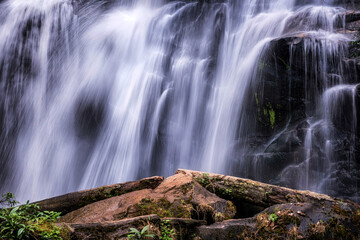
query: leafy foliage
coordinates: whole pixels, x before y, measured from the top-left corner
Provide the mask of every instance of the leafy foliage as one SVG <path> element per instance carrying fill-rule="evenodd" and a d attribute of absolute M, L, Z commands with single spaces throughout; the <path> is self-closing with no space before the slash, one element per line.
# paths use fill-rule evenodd
<path fill-rule="evenodd" d="M 170 220 L 162 220 L 158 229 L 156 226 L 156 234 L 153 233 L 149 231 L 149 227 L 151 226 L 155 227 L 149 223 L 144 228 L 140 230 L 134 228 L 130 228 L 127 237 L 130 240 L 141 240 L 150 239 L 154 238 L 162 240 L 174 240 L 175 236 L 175 229 L 171 227 Z"/>
<path fill-rule="evenodd" d="M 130 240 L 140 240 L 144 239 L 153 238 L 155 237 L 155 235 L 149 232 L 149 226 L 151 225 L 147 225 L 140 231 L 134 228 L 130 228 L 130 231 L 127 237 Z"/>
<path fill-rule="evenodd" d="M 29 200 L 25 205 L 15 206 L 20 203 L 16 201 L 13 193 L 6 193 L 1 197 L 0 204 L 3 206 L 0 210 L 0 239 L 45 239 L 62 240 L 62 234 L 64 234 L 62 229 L 54 225 L 54 223 L 59 217 L 61 213 L 49 211 L 42 211 L 38 205 L 29 203 Z"/>
<path fill-rule="evenodd" d="M 278 218 L 278 216 L 274 213 L 273 213 L 269 216 L 269 220 L 273 222 L 275 222 Z"/>
<path fill-rule="evenodd" d="M 160 225 L 160 234 L 159 239 L 162 240 L 173 240 L 175 235 L 175 231 L 174 228 L 172 228 L 170 224 L 170 220 L 163 220 Z"/>

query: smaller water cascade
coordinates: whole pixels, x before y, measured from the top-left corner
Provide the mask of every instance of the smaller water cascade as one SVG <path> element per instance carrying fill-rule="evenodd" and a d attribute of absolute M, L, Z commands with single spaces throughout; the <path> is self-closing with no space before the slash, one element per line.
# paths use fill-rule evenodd
<path fill-rule="evenodd" d="M 322 130 L 326 140 L 328 154 L 328 158 L 330 166 L 326 172 L 326 176 L 323 180 L 320 191 L 334 194 L 334 190 L 342 193 L 344 197 L 348 197 L 348 192 L 356 192 L 354 201 L 358 201 L 358 194 L 357 196 L 359 179 L 358 177 L 359 169 L 356 157 L 358 152 L 359 143 L 358 116 L 358 107 L 360 96 L 359 84 L 355 85 L 345 85 L 341 84 L 331 88 L 326 91 L 323 96 L 324 107 L 323 114 L 324 125 Z"/>
<path fill-rule="evenodd" d="M 248 116 L 254 115 L 259 123 L 254 129 L 262 133 L 266 144 L 257 144 L 261 139 L 257 136 L 249 138 L 246 155 L 239 162 L 243 161 L 235 170 L 248 177 L 281 185 L 331 194 L 340 193 L 345 197 L 357 196 L 357 177 L 350 179 L 358 174 L 356 160 L 358 145 L 356 141 L 357 130 L 354 124 L 357 120 L 356 114 L 357 85 L 347 85 L 355 80 L 349 78 L 348 72 L 353 71 L 346 59 L 348 42 L 351 41 L 351 36 L 344 34 L 345 22 L 344 9 L 324 6 L 305 6 L 292 13 L 288 18 L 282 37 L 271 41 L 269 48 L 261 58 L 258 73 L 259 82 L 253 85 L 253 90 L 249 96 L 256 111 L 256 115 L 249 110 Z M 347 102 L 348 107 L 344 108 L 342 98 L 352 98 L 353 102 Z M 351 186 L 348 191 L 342 191 L 346 186 L 345 181 Z M 337 119 L 338 126 L 333 125 L 335 116 L 342 116 Z M 345 167 L 343 162 L 349 162 L 349 166 Z M 346 114 L 340 114 L 340 107 Z M 283 50 L 287 48 L 288 52 Z"/>
<path fill-rule="evenodd" d="M 348 40 L 344 35 L 332 32 L 322 32 L 315 35 L 311 34 L 309 39 L 305 40 L 303 46 L 304 56 L 309 55 L 305 60 L 304 66 L 310 66 L 310 68 L 305 68 L 305 88 L 310 90 L 306 91 L 305 98 L 308 103 L 305 107 L 308 117 L 305 124 L 304 151 L 303 159 L 294 164 L 287 167 L 281 172 L 281 178 L 290 180 L 293 179 L 290 185 L 302 189 L 308 189 L 319 192 L 324 192 L 329 194 L 333 194 L 347 188 L 346 181 L 349 185 L 348 190 L 343 191 L 343 197 L 357 196 L 357 177 L 353 178 L 358 173 L 356 159 L 357 119 L 357 111 L 358 85 L 348 85 L 344 83 L 349 80 L 343 78 L 345 71 L 347 67 L 344 62 L 338 60 L 338 56 L 347 52 L 345 44 Z M 348 166 L 343 166 L 344 162 L 348 162 Z"/>

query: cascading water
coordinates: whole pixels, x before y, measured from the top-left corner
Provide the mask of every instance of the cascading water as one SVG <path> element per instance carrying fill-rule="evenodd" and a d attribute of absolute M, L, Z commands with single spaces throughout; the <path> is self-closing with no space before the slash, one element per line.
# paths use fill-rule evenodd
<path fill-rule="evenodd" d="M 42 136 L 41 141 L 35 141 L 27 142 L 28 146 L 23 145 L 25 140 L 23 135 L 31 134 L 31 130 L 37 130 L 32 133 L 40 134 L 41 129 L 49 129 L 56 125 L 56 122 L 46 122 L 44 117 L 47 113 L 47 104 L 54 94 L 53 90 L 59 83 L 59 71 L 61 71 L 61 61 L 66 59 L 71 52 L 70 39 L 70 32 L 76 20 L 70 3 L 56 0 L 46 1 L 31 1 L 21 0 L 2 3 L 1 8 L 1 19 L 2 17 L 0 48 L 2 49 L 0 58 L 1 62 L 0 70 L 1 78 L 1 111 L 2 115 L 1 128 L 1 155 L 3 167 L 1 173 L 2 180 L 5 186 L 10 184 L 12 191 L 17 184 L 19 192 L 37 192 L 45 183 L 39 182 L 39 175 L 45 174 L 52 174 L 58 166 L 52 165 L 45 161 L 41 163 L 35 159 L 52 157 L 46 152 L 39 153 L 37 149 L 44 144 L 48 144 L 51 137 L 50 132 Z M 18 151 L 26 151 L 26 159 L 19 156 Z"/>
<path fill-rule="evenodd" d="M 335 157 L 334 147 L 339 139 L 349 139 L 347 137 L 336 135 L 336 131 L 347 131 L 351 134 L 349 140 L 354 146 L 356 131 L 356 94 L 355 87 L 344 87 L 344 79 L 346 64 L 344 61 L 347 48 L 347 42 L 350 39 L 340 32 L 336 32 L 334 25 L 342 25 L 345 30 L 345 23 L 344 18 L 338 9 L 327 7 L 306 7 L 304 10 L 305 14 L 300 10 L 301 21 L 308 19 L 308 24 L 302 27 L 305 31 L 306 37 L 303 41 L 301 47 L 304 70 L 305 103 L 306 123 L 307 126 L 303 144 L 303 158 L 294 164 L 288 166 L 281 173 L 279 177 L 286 181 L 291 181 L 290 185 L 299 188 L 309 189 L 314 191 L 335 194 L 333 190 L 336 184 L 329 182 L 329 178 L 333 180 L 339 178 L 336 177 L 339 163 L 337 162 L 341 157 Z M 348 123 L 343 114 L 339 114 L 342 108 L 345 108 L 345 102 L 340 100 L 345 92 L 344 89 L 349 89 L 353 89 L 350 95 L 353 100 L 351 104 L 352 108 L 348 109 L 346 113 L 352 115 L 351 128 L 346 127 Z M 349 154 L 352 164 L 356 166 L 356 159 L 354 158 L 355 150 L 353 146 Z M 291 45 L 292 54 L 297 54 L 297 48 L 296 43 Z M 337 189 L 337 194 L 339 194 L 341 188 L 346 188 L 344 185 Z M 338 126 L 334 126 L 334 119 L 337 118 Z M 358 185 L 353 182 L 352 186 Z M 349 167 L 347 173 L 351 172 Z M 358 192 L 353 189 L 352 192 Z M 337 92 L 341 89 L 341 93 Z M 342 197 L 350 197 L 345 195 Z"/>
<path fill-rule="evenodd" d="M 352 92 L 351 125 L 351 164 L 356 164 L 357 104 L 358 85 L 349 85 L 344 76 L 346 67 L 343 62 L 350 37 L 339 31 L 345 24 L 344 9 L 327 6 L 302 5 L 299 1 L 280 0 L 272 1 L 231 0 L 206 3 L 202 1 L 154 1 L 72 2 L 64 0 L 14 0 L 1 3 L 0 47 L 1 101 L 1 169 L 2 191 L 14 191 L 22 200 L 29 199 L 34 200 L 80 189 L 129 180 L 156 174 L 169 176 L 178 168 L 187 168 L 239 175 L 265 181 L 341 195 L 332 182 L 336 177 L 336 156 L 333 142 L 340 138 L 331 127 L 342 95 Z M 296 151 L 303 157 L 291 158 L 282 166 L 276 163 L 274 174 L 266 155 L 285 152 L 276 146 L 294 127 L 304 129 L 303 140 L 299 138 Z M 278 77 L 270 64 L 274 58 L 283 65 L 286 76 L 298 76 L 301 80 L 292 81 L 287 79 L 286 99 L 275 105 L 271 103 L 276 92 L 269 98 L 267 94 L 267 84 Z M 283 105 L 291 112 L 298 85 L 305 89 L 303 115 L 289 114 L 281 117 L 277 110 Z M 287 57 L 275 56 L 269 52 L 282 38 L 291 43 L 282 49 Z M 357 193 L 357 184 L 351 192 L 353 198 Z M 282 119 L 284 124 L 275 125 Z M 292 65 L 303 65 L 296 69 Z"/>

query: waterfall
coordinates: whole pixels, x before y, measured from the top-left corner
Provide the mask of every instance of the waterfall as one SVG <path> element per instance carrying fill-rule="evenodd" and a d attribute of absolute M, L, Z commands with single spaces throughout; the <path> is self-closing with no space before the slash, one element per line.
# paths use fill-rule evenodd
<path fill-rule="evenodd" d="M 350 174 L 351 166 L 356 164 L 358 86 L 347 79 L 348 67 L 344 61 L 351 36 L 339 30 L 345 28 L 345 9 L 322 1 L 259 0 L 196 1 L 130 1 L 11 0 L 0 3 L 0 46 L 2 50 L 0 54 L 0 110 L 1 122 L 0 168 L 1 192 L 14 191 L 21 200 L 34 200 L 78 190 L 155 175 L 170 175 L 179 167 L 242 176 L 298 188 L 343 195 L 334 182 L 339 178 L 335 142 L 341 139 L 349 139 L 349 167 L 344 170 Z M 270 91 L 280 76 L 275 73 L 281 68 L 286 80 L 286 98 Z M 291 135 L 299 141 L 295 149 L 283 151 L 281 146 L 290 146 L 287 137 L 294 130 L 303 132 L 303 137 Z M 294 107 L 293 99 L 298 99 L 296 89 L 304 89 L 302 107 Z M 350 124 L 348 128 L 349 136 L 337 134 L 337 130 L 344 121 Z M 344 104 L 351 104 L 342 115 L 336 115 Z M 357 194 L 356 180 L 352 192 L 347 194 L 354 198 Z M 273 51 L 281 45 L 282 57 Z M 280 107 L 292 113 L 279 112 Z M 275 163 L 268 158 L 277 155 Z"/>
<path fill-rule="evenodd" d="M 72 50 L 71 41 L 71 30 L 76 27 L 76 16 L 74 16 L 71 3 L 59 0 L 43 1 L 31 1 L 22 0 L 18 1 L 8 1 L 1 4 L 1 33 L 0 48 L 2 49 L 0 58 L 1 90 L 1 135 L 2 139 L 1 146 L 2 169 L 1 173 L 3 185 L 15 192 L 27 192 L 32 198 L 32 193 L 37 194 L 41 188 L 48 188 L 51 176 L 53 187 L 59 183 L 55 176 L 61 174 L 59 166 L 68 160 L 66 154 L 63 155 L 64 159 L 58 162 L 50 160 L 55 157 L 44 147 L 51 148 L 51 141 L 55 141 L 52 128 L 60 128 L 55 115 L 49 112 L 48 104 L 55 94 L 53 90 L 62 86 L 59 79 L 62 68 L 62 61 L 66 61 Z M 55 138 L 60 138 L 65 135 L 59 135 Z M 48 179 L 43 179 L 46 174 Z M 57 148 L 57 152 L 62 150 Z"/>

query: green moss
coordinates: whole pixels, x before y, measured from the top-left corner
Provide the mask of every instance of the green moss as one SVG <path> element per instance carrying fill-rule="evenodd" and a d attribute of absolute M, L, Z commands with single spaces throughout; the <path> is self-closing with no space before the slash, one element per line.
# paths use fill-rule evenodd
<path fill-rule="evenodd" d="M 109 188 L 99 187 L 96 193 L 92 193 L 88 195 L 83 196 L 81 199 L 79 206 L 85 206 L 91 203 L 106 199 L 121 195 L 131 191 L 125 191 L 117 189 L 113 189 Z"/>
<path fill-rule="evenodd" d="M 209 174 L 204 173 L 203 172 L 202 177 L 198 178 L 195 178 L 196 181 L 200 183 L 200 184 L 206 188 L 207 186 L 211 184 L 212 178 L 207 175 Z"/>
<path fill-rule="evenodd" d="M 353 224 L 360 230 L 360 210 L 359 210 L 357 211 L 353 214 L 353 215 L 351 219 Z"/>
<path fill-rule="evenodd" d="M 325 222 L 326 226 L 326 232 L 325 234 L 329 235 L 328 238 L 333 239 L 354 239 L 353 236 L 354 236 L 350 228 L 344 226 L 344 222 L 345 223 L 343 219 L 341 219 L 333 217 L 329 221 Z"/>
<path fill-rule="evenodd" d="M 291 70 L 291 69 L 290 65 L 287 64 L 285 60 L 280 57 L 278 57 L 278 60 L 280 60 L 286 68 L 286 70 L 289 70 L 287 71 Z"/>
<path fill-rule="evenodd" d="M 360 47 L 360 40 L 355 40 L 357 41 L 352 41 L 351 40 L 350 45 L 357 47 Z"/>
<path fill-rule="evenodd" d="M 270 118 L 271 127 L 274 128 L 275 122 L 275 114 L 274 110 L 270 110 L 269 112 Z"/>
<path fill-rule="evenodd" d="M 256 104 L 258 107 L 259 103 L 258 94 L 255 92 L 255 98 Z"/>
<path fill-rule="evenodd" d="M 296 237 L 297 232 L 297 228 L 300 224 L 300 219 L 289 209 L 283 209 L 275 212 L 271 214 L 265 213 L 258 214 L 256 217 L 256 227 L 257 229 L 255 239 L 291 239 L 295 236 Z"/>
<path fill-rule="evenodd" d="M 269 102 L 268 105 L 268 110 L 270 121 L 271 127 L 274 128 L 275 124 L 275 112 L 273 108 Z"/>
<path fill-rule="evenodd" d="M 188 182 L 190 183 L 185 184 L 180 187 L 183 194 L 185 194 L 189 192 L 193 189 L 194 185 L 194 183 L 192 182 Z"/>
<path fill-rule="evenodd" d="M 353 51 L 351 51 L 350 57 L 351 57 L 355 58 L 360 57 L 360 50 L 359 52 L 360 44 L 360 40 L 356 40 L 358 41 L 353 41 L 348 44 L 356 49 L 353 49 Z"/>
<path fill-rule="evenodd" d="M 212 192 L 215 192 L 215 188 L 213 183 L 217 181 L 219 181 L 219 179 L 215 178 L 209 177 L 209 175 L 205 173 L 203 173 L 202 176 L 203 177 L 197 178 L 194 179 L 203 186 L 203 187 Z"/>
<path fill-rule="evenodd" d="M 264 69 L 265 68 L 269 68 L 270 66 L 268 63 L 262 60 L 263 61 L 259 61 L 258 68 L 258 72 L 261 73 Z"/>
<path fill-rule="evenodd" d="M 256 93 L 256 99 L 257 107 L 258 121 L 264 125 L 265 126 L 271 126 L 271 128 L 273 128 L 275 127 L 276 115 L 275 111 L 273 107 L 269 101 L 265 106 L 261 106 L 259 105 L 259 101 Z M 261 109 L 262 107 L 262 111 Z"/>
<path fill-rule="evenodd" d="M 186 218 L 190 218 L 191 217 L 192 205 L 180 199 L 175 201 L 171 203 L 167 199 L 163 198 L 155 200 L 148 198 L 144 198 L 146 199 L 142 199 L 140 203 L 134 205 L 134 209 L 136 213 L 137 216 L 156 214 L 160 217 L 162 218 L 167 217 Z"/>
<path fill-rule="evenodd" d="M 350 212 L 343 209 L 342 208 L 340 205 L 336 204 L 333 207 L 333 211 L 341 216 L 345 218 L 348 218 L 350 216 Z"/>
<path fill-rule="evenodd" d="M 230 201 L 228 201 L 229 212 L 231 213 L 235 213 L 236 211 L 236 206 Z M 227 214 L 229 213 L 225 213 L 224 215 L 224 219 L 227 220 L 232 218 L 234 216 Z"/>

